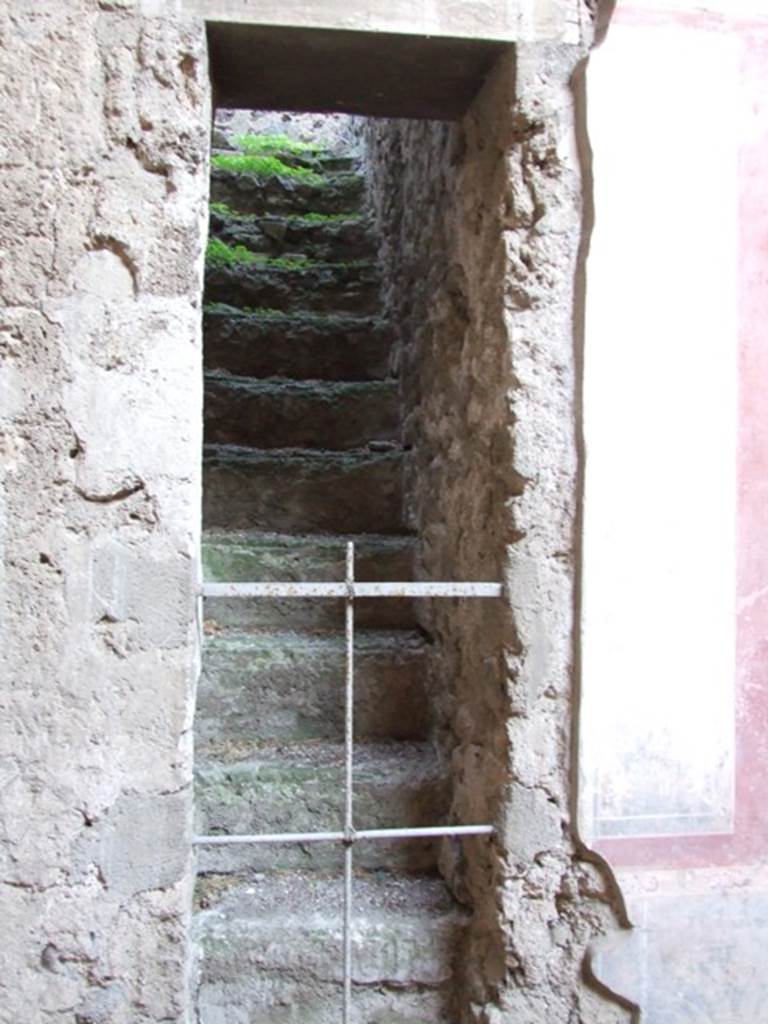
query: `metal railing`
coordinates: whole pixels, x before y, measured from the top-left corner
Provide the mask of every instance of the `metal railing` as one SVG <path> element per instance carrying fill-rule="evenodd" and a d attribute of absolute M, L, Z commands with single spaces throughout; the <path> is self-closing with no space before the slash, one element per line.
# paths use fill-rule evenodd
<path fill-rule="evenodd" d="M 356 599 L 390 597 L 413 598 L 491 598 L 503 596 L 503 584 L 486 582 L 359 582 L 354 579 L 355 543 L 349 542 L 346 549 L 346 579 L 340 582 L 205 583 L 202 589 L 202 597 L 255 598 L 343 598 L 345 602 L 346 669 L 345 676 L 345 741 L 344 828 L 338 831 L 281 833 L 268 833 L 252 835 L 201 835 L 193 838 L 193 845 L 219 846 L 240 844 L 339 843 L 344 846 L 343 967 L 343 1024 L 351 1024 L 352 964 L 353 849 L 359 841 L 490 835 L 495 831 L 493 826 L 485 824 L 372 829 L 355 829 L 353 811 L 354 740 L 354 603 Z"/>

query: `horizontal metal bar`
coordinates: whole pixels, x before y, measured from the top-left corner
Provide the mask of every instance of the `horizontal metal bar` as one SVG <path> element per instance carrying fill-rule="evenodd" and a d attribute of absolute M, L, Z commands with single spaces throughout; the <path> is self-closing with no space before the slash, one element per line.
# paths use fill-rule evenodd
<path fill-rule="evenodd" d="M 214 835 L 195 836 L 192 841 L 194 845 L 278 844 L 289 843 L 334 842 L 346 843 L 366 840 L 424 838 L 432 838 L 444 836 L 491 835 L 496 830 L 490 825 L 449 826 L 355 830 L 348 834 L 343 831 L 321 832 L 259 834 L 255 835 Z"/>
<path fill-rule="evenodd" d="M 426 838 L 446 836 L 479 835 L 492 835 L 496 829 L 490 825 L 471 825 L 469 826 L 445 826 L 360 830 L 356 830 L 354 834 L 356 840 L 381 839 L 417 838 L 421 837 Z"/>
<path fill-rule="evenodd" d="M 249 844 L 259 845 L 266 844 L 329 842 L 340 842 L 344 841 L 344 834 L 341 830 L 336 832 L 284 833 L 249 835 L 211 835 L 195 836 L 192 841 L 193 845 L 209 845 L 213 846 L 226 845 Z"/>
<path fill-rule="evenodd" d="M 204 597 L 259 598 L 345 598 L 351 595 L 356 598 L 389 597 L 440 598 L 453 597 L 486 598 L 500 597 L 503 592 L 503 584 L 490 582 L 355 582 L 351 584 L 344 582 L 278 582 L 256 583 L 217 582 L 204 584 L 202 590 Z"/>
<path fill-rule="evenodd" d="M 503 591 L 502 584 L 491 582 L 410 582 L 406 583 L 394 582 L 355 582 L 354 587 L 354 597 L 461 597 L 488 598 L 501 596 Z"/>
<path fill-rule="evenodd" d="M 299 583 L 284 582 L 262 583 L 238 583 L 222 582 L 203 584 L 203 597 L 259 598 L 264 597 L 272 598 L 283 597 L 312 598 L 345 598 L 348 594 L 347 584 L 343 582 Z"/>

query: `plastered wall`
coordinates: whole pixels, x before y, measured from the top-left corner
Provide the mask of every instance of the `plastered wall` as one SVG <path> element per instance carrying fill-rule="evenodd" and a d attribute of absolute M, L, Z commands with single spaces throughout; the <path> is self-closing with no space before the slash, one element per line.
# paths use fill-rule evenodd
<path fill-rule="evenodd" d="M 207 174 L 207 81 L 202 26 L 144 16 L 130 0 L 70 0 L 61 3 L 5 4 L 0 12 L 0 102 L 2 106 L 0 264 L 0 634 L 2 638 L 0 760 L 0 1020 L 128 1023 L 184 1020 L 189 965 L 186 938 L 190 880 L 190 724 L 197 655 L 195 607 L 200 445 L 199 311 Z"/>
<path fill-rule="evenodd" d="M 768 505 L 766 501 L 768 348 L 768 260 L 768 10 L 757 0 L 628 0 L 618 3 L 606 40 L 589 62 L 589 130 L 593 149 L 596 213 L 586 313 L 586 421 L 583 768 L 585 778 L 584 827 L 617 872 L 634 928 L 626 941 L 604 951 L 596 970 L 643 1006 L 643 1024 L 748 1024 L 765 1016 L 768 925 L 768 660 Z M 638 487 L 638 466 L 648 483 Z M 644 74 L 652 52 L 653 75 Z"/>
<path fill-rule="evenodd" d="M 462 952 L 459 1021 L 614 1022 L 630 1020 L 630 1010 L 588 985 L 588 949 L 594 937 L 618 930 L 621 908 L 610 875 L 581 853 L 572 815 L 575 781 L 571 768 L 575 705 L 573 628 L 578 560 L 577 297 L 583 208 L 571 78 L 582 55 L 575 47 L 521 47 L 498 65 L 463 124 L 385 122 L 368 132 L 374 203 L 387 239 L 388 297 L 400 334 L 400 367 L 406 414 L 406 441 L 415 449 L 410 491 L 412 525 L 420 534 L 424 576 L 431 579 L 505 580 L 509 593 L 503 602 L 436 602 L 423 623 L 437 641 L 431 679 L 438 738 L 452 773 L 456 821 L 495 823 L 499 837 L 490 847 L 482 838 L 444 845 L 441 868 L 456 896 L 475 910 L 467 949 Z"/>

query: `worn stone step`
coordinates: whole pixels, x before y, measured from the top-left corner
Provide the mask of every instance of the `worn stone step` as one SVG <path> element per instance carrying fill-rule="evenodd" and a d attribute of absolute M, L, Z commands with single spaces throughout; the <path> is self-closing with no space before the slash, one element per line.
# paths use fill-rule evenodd
<path fill-rule="evenodd" d="M 205 374 L 205 438 L 208 443 L 234 444 L 264 448 L 315 448 L 341 450 L 365 447 L 370 441 L 391 441 L 398 443 L 400 434 L 398 388 L 396 381 L 355 382 L 329 381 L 289 381 L 237 376 L 210 371 Z"/>
<path fill-rule="evenodd" d="M 330 150 L 307 150 L 300 152 L 294 149 L 287 149 L 272 148 L 263 151 L 263 155 L 274 157 L 290 167 L 302 167 L 323 174 L 355 171 L 359 171 L 362 163 L 361 158 L 353 153 L 345 152 L 334 152 Z M 211 155 L 242 153 L 242 149 L 234 140 L 230 142 L 225 139 L 221 139 L 219 144 L 212 146 Z"/>
<path fill-rule="evenodd" d="M 271 154 L 290 166 L 299 166 L 307 168 L 322 174 L 332 174 L 352 172 L 360 172 L 362 161 L 359 155 L 347 152 L 333 152 L 329 150 L 320 150 L 313 153 L 309 152 L 301 153 L 277 150 L 273 150 Z"/>
<path fill-rule="evenodd" d="M 392 339 L 391 330 L 385 322 L 375 318 L 333 315 L 282 314 L 243 311 L 227 306 L 207 306 L 204 315 L 204 358 L 206 368 L 254 377 L 280 377 L 292 379 L 374 380 L 388 376 Z"/>
<path fill-rule="evenodd" d="M 216 892 L 216 880 L 201 880 L 204 908 L 195 917 L 195 938 L 200 950 L 200 984 L 197 1010 L 200 1024 L 339 1024 L 342 989 L 343 884 L 340 878 L 291 873 L 262 875 Z M 438 879 L 398 877 L 382 873 L 354 879 L 352 936 L 353 1020 L 370 1024 L 446 1024 L 450 1019 L 450 988 L 455 960 L 469 918 Z"/>
<path fill-rule="evenodd" d="M 257 529 L 283 532 L 374 533 L 403 533 L 402 484 L 404 454 L 400 451 L 377 453 L 367 451 L 325 452 L 292 449 L 263 451 L 228 445 L 206 445 L 204 458 L 203 522 L 206 529 Z"/>
<path fill-rule="evenodd" d="M 221 630 L 206 634 L 201 678 L 198 684 L 195 731 L 197 756 L 213 762 L 256 741 L 344 740 L 345 639 L 341 633 L 313 633 L 284 630 Z M 428 646 L 417 632 L 359 629 L 355 637 L 355 733 L 358 740 L 418 740 L 426 738 L 429 726 L 426 680 Z"/>
<path fill-rule="evenodd" d="M 206 531 L 201 542 L 204 576 L 209 582 L 288 581 L 331 581 L 345 578 L 346 540 L 355 542 L 355 574 L 358 579 L 369 581 L 399 581 L 415 579 L 416 544 L 413 537 L 366 535 L 340 537 L 336 535 L 293 535 L 238 531 Z M 264 627 L 338 630 L 344 621 L 344 603 L 334 600 L 206 598 L 205 617 L 219 626 L 247 628 Z M 355 604 L 355 620 L 358 628 L 411 629 L 418 619 L 412 602 L 406 598 L 359 599 Z"/>
<path fill-rule="evenodd" d="M 351 313 L 361 315 L 373 315 L 380 307 L 380 283 L 378 267 L 373 263 L 360 261 L 352 263 L 296 263 L 290 266 L 276 266 L 262 263 L 208 266 L 205 277 L 205 299 L 207 303 L 223 303 L 239 307 L 257 307 L 292 312 Z"/>
<path fill-rule="evenodd" d="M 233 761 L 222 760 L 226 751 L 222 748 L 216 761 L 198 758 L 196 772 L 197 831 L 201 834 L 246 834 L 337 830 L 344 826 L 344 744 L 318 741 L 275 746 L 254 744 L 246 751 L 243 743 L 232 746 Z M 444 766 L 440 765 L 431 744 L 401 741 L 385 743 L 360 743 L 355 746 L 354 785 L 355 826 L 361 829 L 437 825 L 445 821 L 449 803 L 449 785 Z M 311 843 L 307 844 L 203 846 L 198 851 L 198 870 L 220 872 L 256 869 L 333 868 L 339 861 L 339 843 Z M 356 844 L 355 861 L 359 866 L 419 872 L 431 870 L 436 864 L 436 841 L 412 838 L 408 840 L 372 840 Z"/>
<path fill-rule="evenodd" d="M 333 153 L 328 152 L 319 155 L 320 166 L 327 173 L 354 172 L 362 173 L 360 171 L 362 161 L 359 156 Z"/>
<path fill-rule="evenodd" d="M 231 246 L 242 245 L 253 251 L 274 257 L 281 257 L 288 253 L 302 253 L 314 259 L 324 261 L 341 261 L 375 257 L 377 247 L 369 220 L 358 215 L 338 215 L 333 219 L 322 220 L 318 217 L 284 216 L 267 215 L 260 217 L 253 215 L 239 216 L 215 207 L 211 210 L 210 225 L 211 234 Z"/>
<path fill-rule="evenodd" d="M 319 184 L 286 177 L 262 177 L 214 167 L 211 172 L 210 202 L 224 203 L 238 212 L 249 214 L 305 214 L 309 212 L 328 214 L 363 212 L 366 196 L 365 178 L 359 173 L 327 174 Z"/>

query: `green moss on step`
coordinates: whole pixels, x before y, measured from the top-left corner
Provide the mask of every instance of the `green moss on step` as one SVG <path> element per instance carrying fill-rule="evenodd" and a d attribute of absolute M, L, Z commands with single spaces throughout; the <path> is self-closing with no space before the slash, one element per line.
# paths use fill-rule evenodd
<path fill-rule="evenodd" d="M 302 221 L 312 223 L 335 223 L 344 222 L 352 220 L 361 220 L 360 213 L 352 212 L 329 214 L 314 212 L 305 213 L 293 215 L 286 219 L 293 221 Z"/>
<path fill-rule="evenodd" d="M 243 213 L 230 207 L 227 203 L 221 202 L 211 202 L 209 205 L 209 211 L 227 220 L 236 221 L 242 223 L 253 223 L 258 219 L 256 215 L 251 213 Z"/>
<path fill-rule="evenodd" d="M 295 167 L 287 164 L 275 156 L 246 154 L 216 154 L 210 159 L 213 167 L 240 173 L 252 174 L 258 177 L 276 177 L 296 179 L 312 185 L 321 185 L 325 183 L 326 179 L 316 172 L 304 167 Z"/>
<path fill-rule="evenodd" d="M 242 245 L 231 246 L 216 238 L 210 238 L 206 250 L 206 263 L 210 266 L 225 266 L 249 264 L 256 261 L 256 254 Z"/>
<path fill-rule="evenodd" d="M 296 214 L 289 214 L 282 218 L 265 216 L 259 219 L 256 214 L 239 212 L 223 202 L 210 202 L 209 211 L 229 220 L 234 220 L 241 222 L 252 223 L 260 219 L 266 221 L 286 221 L 293 224 L 303 223 L 314 224 L 336 224 L 362 220 L 361 213 L 353 211 L 331 214 L 312 212 Z"/>
<path fill-rule="evenodd" d="M 211 202 L 209 205 L 210 212 L 218 213 L 223 216 L 229 216 L 233 215 L 233 212 L 227 204 L 222 202 Z"/>
<path fill-rule="evenodd" d="M 231 266 L 257 265 L 285 269 L 304 269 L 313 265 L 312 261 L 303 256 L 287 257 L 270 257 L 263 254 L 254 252 L 241 244 L 231 246 L 217 238 L 211 238 L 208 243 L 206 251 L 206 263 L 209 268 L 217 268 Z"/>
<path fill-rule="evenodd" d="M 259 265 L 270 268 L 297 270 L 317 268 L 342 269 L 370 267 L 375 264 L 370 260 L 326 261 L 314 260 L 302 255 L 286 257 L 272 257 L 252 251 L 242 244 L 231 246 L 217 238 L 210 238 L 206 251 L 206 263 L 209 268 L 217 268 L 229 266 Z"/>
<path fill-rule="evenodd" d="M 314 155 L 323 151 L 324 147 L 316 142 L 305 142 L 293 139 L 283 134 L 240 134 L 235 137 L 234 142 L 245 154 L 259 154 L 279 152 L 295 155 Z"/>

